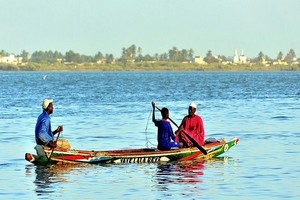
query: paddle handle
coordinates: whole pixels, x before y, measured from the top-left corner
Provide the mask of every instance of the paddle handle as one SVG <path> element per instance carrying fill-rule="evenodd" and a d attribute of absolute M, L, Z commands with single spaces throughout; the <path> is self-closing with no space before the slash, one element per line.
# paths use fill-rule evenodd
<path fill-rule="evenodd" d="M 52 150 L 48 158 L 48 163 L 50 161 L 55 148 L 52 148 Z M 57 139 L 56 137 L 56 142 L 57 142 L 61 133 L 61 130 L 58 134 Z"/>

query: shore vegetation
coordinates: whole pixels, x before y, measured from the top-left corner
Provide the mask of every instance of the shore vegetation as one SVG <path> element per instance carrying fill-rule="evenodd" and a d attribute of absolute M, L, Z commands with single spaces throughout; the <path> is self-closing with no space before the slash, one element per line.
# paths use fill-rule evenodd
<path fill-rule="evenodd" d="M 117 58 L 112 54 L 105 54 L 99 51 L 94 56 L 84 55 L 70 50 L 64 54 L 57 51 L 36 51 L 31 54 L 24 50 L 18 55 L 12 54 L 2 50 L 0 52 L 0 70 L 3 71 L 300 71 L 300 59 L 297 59 L 295 51 L 292 49 L 286 54 L 280 51 L 276 58 L 271 58 L 262 52 L 258 53 L 257 57 L 251 58 L 246 57 L 242 52 L 239 56 L 235 51 L 234 56 L 214 55 L 210 49 L 204 57 L 196 56 L 193 49 L 178 49 L 176 46 L 163 53 L 151 55 L 147 54 L 142 54 L 142 48 L 132 45 L 127 48 L 122 48 L 122 52 L 121 57 Z"/>
<path fill-rule="evenodd" d="M 111 64 L 79 63 L 81 64 L 76 63 L 64 64 L 60 63 L 54 64 L 28 63 L 20 65 L 14 64 L 0 64 L 0 70 L 3 71 L 300 71 L 300 65 L 271 65 L 269 66 L 253 64 L 254 65 L 240 64 L 229 64 L 225 65 L 221 64 L 209 64 L 187 63 L 163 62 L 158 62 L 156 63 L 149 63 L 127 64 L 126 65 L 120 64 Z"/>

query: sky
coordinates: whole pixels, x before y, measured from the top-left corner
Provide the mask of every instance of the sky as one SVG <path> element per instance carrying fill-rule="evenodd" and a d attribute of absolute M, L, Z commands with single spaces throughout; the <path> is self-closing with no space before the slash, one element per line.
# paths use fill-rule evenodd
<path fill-rule="evenodd" d="M 133 45 L 141 47 L 143 55 L 150 54 L 150 55 L 166 53 L 175 46 L 178 50 L 186 49 L 193 49 L 195 56 L 205 57 L 207 52 L 211 50 L 213 55 L 233 56 L 236 48 L 239 54 L 242 50 L 247 57 L 257 57 L 260 51 L 272 58 L 276 58 L 280 50 L 285 56 L 292 48 L 295 52 L 297 57 L 300 57 L 300 0 L 50 0 L 0 0 L 0 50 L 19 55 L 24 50 L 31 54 L 35 51 L 58 51 L 64 53 L 70 50 L 81 54 L 94 56 L 98 52 L 105 54 L 112 54 L 116 57 L 121 57 L 122 48 L 127 48 Z"/>

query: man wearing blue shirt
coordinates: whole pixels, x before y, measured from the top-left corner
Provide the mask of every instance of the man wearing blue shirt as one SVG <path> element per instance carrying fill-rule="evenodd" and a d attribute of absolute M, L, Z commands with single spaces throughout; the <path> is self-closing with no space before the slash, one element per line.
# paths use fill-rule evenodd
<path fill-rule="evenodd" d="M 164 150 L 177 149 L 181 147 L 182 146 L 179 142 L 175 142 L 175 136 L 172 129 L 170 122 L 171 121 L 168 121 L 169 116 L 169 112 L 167 108 L 162 108 L 161 111 L 162 119 L 160 120 L 156 120 L 155 117 L 155 104 L 156 103 L 152 102 L 153 112 L 152 116 L 152 120 L 157 128 L 158 126 L 158 131 L 157 138 L 158 144 L 157 148 L 160 150 Z"/>
<path fill-rule="evenodd" d="M 57 145 L 55 140 L 54 142 L 54 135 L 64 130 L 62 126 L 58 126 L 57 129 L 52 132 L 51 127 L 50 115 L 53 113 L 53 100 L 51 99 L 44 99 L 42 105 L 43 111 L 39 116 L 36 123 L 35 132 L 35 138 L 37 146 L 41 145 L 42 146 L 47 146 L 51 148 L 55 148 Z"/>

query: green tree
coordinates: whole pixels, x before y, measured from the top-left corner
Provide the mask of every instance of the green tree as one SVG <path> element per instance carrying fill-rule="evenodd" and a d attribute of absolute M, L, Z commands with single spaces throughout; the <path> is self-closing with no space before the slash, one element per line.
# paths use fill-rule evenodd
<path fill-rule="evenodd" d="M 143 57 L 143 61 L 152 61 L 153 59 L 153 57 L 151 55 L 147 54 Z"/>
<path fill-rule="evenodd" d="M 69 51 L 65 53 L 65 61 L 68 62 L 82 63 L 82 60 L 80 54 L 73 52 L 75 51 L 70 50 Z"/>
<path fill-rule="evenodd" d="M 102 63 L 104 58 L 103 54 L 99 51 L 94 57 L 94 59 L 97 63 L 98 62 Z"/>
<path fill-rule="evenodd" d="M 106 64 L 112 64 L 114 61 L 115 60 L 113 54 L 106 54 L 105 57 Z"/>
<path fill-rule="evenodd" d="M 28 62 L 29 53 L 27 51 L 23 50 L 20 56 L 22 57 L 22 62 Z"/>
<path fill-rule="evenodd" d="M 255 57 L 253 61 L 256 63 L 262 63 L 264 61 L 265 57 L 265 56 L 261 50 L 256 58 Z"/>
<path fill-rule="evenodd" d="M 164 54 L 160 54 L 159 57 L 159 61 L 168 61 L 168 54 L 166 53 L 162 53 Z"/>
<path fill-rule="evenodd" d="M 283 53 L 280 51 L 277 56 L 277 60 L 283 60 Z"/>
<path fill-rule="evenodd" d="M 127 62 L 127 58 L 128 60 L 127 55 L 127 51 L 125 47 L 123 47 L 122 50 L 121 62 L 124 64 L 128 63 Z"/>
<path fill-rule="evenodd" d="M 136 49 L 137 49 L 135 45 L 134 44 L 132 45 L 128 48 L 129 54 L 130 59 L 135 59 L 136 55 Z"/>
<path fill-rule="evenodd" d="M 1 50 L 0 53 L 1 56 L 7 56 L 9 54 L 3 50 Z"/>
<path fill-rule="evenodd" d="M 137 49 L 137 56 L 135 58 L 135 62 L 141 62 L 143 59 L 142 53 L 142 49 L 143 48 L 139 47 Z"/>
<path fill-rule="evenodd" d="M 135 61 L 136 55 L 136 46 L 134 45 L 129 46 L 131 47 L 125 48 L 123 46 L 122 50 L 122 54 L 121 61 L 124 65 L 125 64 L 129 61 Z"/>
<path fill-rule="evenodd" d="M 285 57 L 284 60 L 289 63 L 294 61 L 295 59 L 296 61 L 296 55 L 294 50 L 292 49 L 290 49 L 290 50 Z"/>
<path fill-rule="evenodd" d="M 57 51 L 55 51 L 53 55 L 53 62 L 61 62 L 64 58 L 63 54 Z"/>
<path fill-rule="evenodd" d="M 264 59 L 267 61 L 273 61 L 273 60 L 270 56 L 266 55 L 265 54 Z"/>
<path fill-rule="evenodd" d="M 178 58 L 179 53 L 177 47 L 173 47 L 173 48 L 169 50 L 169 59 L 174 62 L 175 62 L 179 59 Z"/>
<path fill-rule="evenodd" d="M 223 55 L 218 55 L 218 58 L 222 61 L 229 61 L 227 57 Z"/>
<path fill-rule="evenodd" d="M 31 56 L 30 61 L 36 63 L 46 63 L 47 61 L 45 53 L 42 51 L 34 51 Z"/>
<path fill-rule="evenodd" d="M 141 56 L 142 54 L 142 48 L 140 47 L 138 47 L 137 52 L 138 56 Z"/>
<path fill-rule="evenodd" d="M 186 49 L 182 49 L 179 53 L 179 61 L 182 61 L 180 62 L 188 60 L 188 51 Z"/>
<path fill-rule="evenodd" d="M 159 54 L 157 53 L 155 54 L 154 54 L 153 58 L 155 61 L 159 61 L 160 57 L 159 59 Z"/>
<path fill-rule="evenodd" d="M 80 59 L 76 62 L 79 63 L 86 63 L 95 62 L 95 61 L 94 57 L 87 55 L 81 55 L 79 54 Z"/>
<path fill-rule="evenodd" d="M 212 51 L 210 50 L 209 49 L 206 55 L 206 58 L 205 56 L 203 60 L 207 63 L 209 64 L 213 63 L 217 63 L 218 62 L 218 58 L 217 60 L 212 54 Z"/>
<path fill-rule="evenodd" d="M 189 49 L 188 52 L 188 57 L 190 61 L 193 60 L 194 54 L 194 50 L 193 49 Z"/>
<path fill-rule="evenodd" d="M 56 51 L 55 52 L 49 51 L 36 51 L 32 53 L 30 60 L 31 62 L 40 63 L 54 63 L 59 61 L 57 60 L 61 60 L 63 59 L 63 55 L 60 52 Z M 23 51 L 21 56 L 26 56 L 27 52 L 25 51 L 24 53 Z"/>

